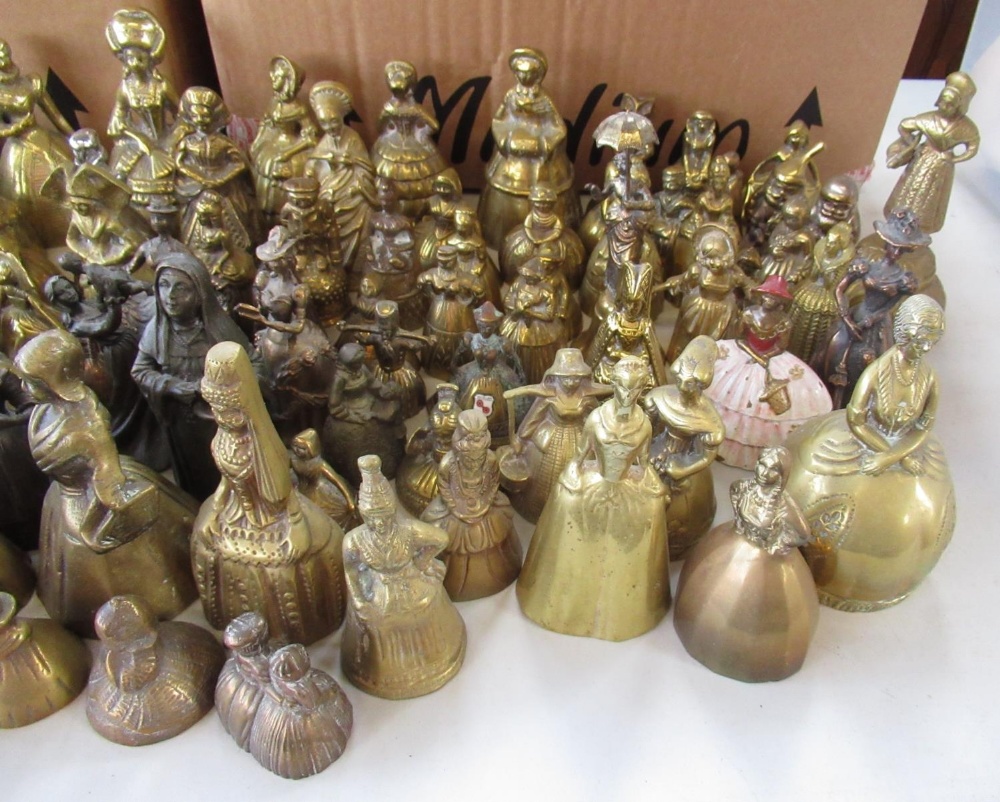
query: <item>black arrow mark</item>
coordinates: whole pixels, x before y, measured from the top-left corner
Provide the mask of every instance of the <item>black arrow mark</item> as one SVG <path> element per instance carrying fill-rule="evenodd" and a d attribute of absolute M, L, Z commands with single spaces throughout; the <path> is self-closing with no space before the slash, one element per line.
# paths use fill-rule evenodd
<path fill-rule="evenodd" d="M 822 117 L 818 93 L 818 87 L 814 87 L 809 94 L 785 124 L 786 127 L 790 125 L 797 120 L 801 120 L 808 127 L 823 125 Z"/>
<path fill-rule="evenodd" d="M 50 67 L 46 77 L 46 90 L 61 113 L 74 129 L 79 129 L 80 125 L 77 115 L 77 111 L 88 112 L 88 110 L 63 81 Z"/>

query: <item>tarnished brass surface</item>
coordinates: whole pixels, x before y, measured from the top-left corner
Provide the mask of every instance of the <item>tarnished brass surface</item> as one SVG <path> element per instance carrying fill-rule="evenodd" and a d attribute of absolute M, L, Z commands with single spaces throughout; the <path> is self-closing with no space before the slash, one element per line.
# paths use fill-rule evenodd
<path fill-rule="evenodd" d="M 797 430 L 787 442 L 795 460 L 787 486 L 802 508 L 816 539 L 805 551 L 824 604 L 845 610 L 870 612 L 899 602 L 915 589 L 937 562 L 951 538 L 955 523 L 954 490 L 942 448 L 932 430 L 939 395 L 936 377 L 923 358 L 944 332 L 944 318 L 940 305 L 923 295 L 907 298 L 898 309 L 894 326 L 895 344 L 863 372 L 846 410 L 836 411 Z"/>
<path fill-rule="evenodd" d="M 53 621 L 45 619 L 16 619 L 14 615 L 18 605 L 13 596 L 0 590 L 0 728 L 13 728 L 27 725 L 46 717 L 69 704 L 86 687 L 91 655 L 85 644 Z"/>
<path fill-rule="evenodd" d="M 436 557 L 448 546 L 448 535 L 440 529 L 398 513 L 395 495 L 381 471 L 378 457 L 371 455 L 358 459 L 362 479 L 359 494 L 359 508 L 364 524 L 348 533 L 344 541 L 344 559 L 349 597 L 347 620 L 341 643 L 342 668 L 351 683 L 371 694 L 391 699 L 411 698 L 433 692 L 449 681 L 460 669 L 466 652 L 466 630 L 463 620 L 442 586 L 446 568 Z"/>
<path fill-rule="evenodd" d="M 457 400 L 458 386 L 450 383 L 440 383 L 436 391 L 437 399 L 425 422 L 411 434 L 406 446 L 406 454 L 400 464 L 396 479 L 396 490 L 401 504 L 413 515 L 419 517 L 436 496 L 438 489 L 438 465 L 450 448 L 453 434 L 458 424 L 458 416 L 461 410 Z"/>
<path fill-rule="evenodd" d="M 819 619 L 816 587 L 804 558 L 797 548 L 809 539 L 809 530 L 800 509 L 784 488 L 792 457 L 780 446 L 763 451 L 757 463 L 754 478 L 735 481 L 729 490 L 736 519 L 715 528 L 694 547 L 681 572 L 674 613 L 674 624 L 682 643 L 690 654 L 714 672 L 747 682 L 777 681 L 800 670 Z"/>
<path fill-rule="evenodd" d="M 664 617 L 670 602 L 666 508 L 667 492 L 648 460 L 652 426 L 636 400 L 649 382 L 649 367 L 638 357 L 624 356 L 611 373 L 615 395 L 588 416 L 578 452 L 565 467 L 546 504 L 537 525 L 517 585 L 518 600 L 525 615 L 543 627 L 559 633 L 624 641 L 652 629 Z"/>
<path fill-rule="evenodd" d="M 210 405 L 219 428 L 212 442 L 212 455 L 222 476 L 218 489 L 201 507 L 192 536 L 192 560 L 207 621 L 218 630 L 242 612 L 260 611 L 274 636 L 286 641 L 311 643 L 339 628 L 344 616 L 341 544 L 344 530 L 292 485 L 289 456 L 266 411 L 248 354 L 239 344 L 226 342 L 215 345 L 207 354 L 200 392 Z"/>
<path fill-rule="evenodd" d="M 215 685 L 225 659 L 224 649 L 207 630 L 190 623 L 174 622 L 158 623 L 154 613 L 139 596 L 115 596 L 99 609 L 93 625 L 101 642 L 90 676 L 87 692 L 87 717 L 95 731 L 109 740 L 127 746 L 141 746 L 159 742 L 175 736 L 192 726 L 212 709 Z"/>
<path fill-rule="evenodd" d="M 439 527 L 449 535 L 449 543 L 443 554 L 447 572 L 444 579 L 444 585 L 453 601 L 463 601 L 480 598 L 498 593 L 514 581 L 520 570 L 522 558 L 521 546 L 513 524 L 513 511 L 508 498 L 500 489 L 500 473 L 498 457 L 490 448 L 490 434 L 486 417 L 479 409 L 460 412 L 449 451 L 440 462 L 438 469 L 438 494 L 421 515 L 421 520 Z"/>

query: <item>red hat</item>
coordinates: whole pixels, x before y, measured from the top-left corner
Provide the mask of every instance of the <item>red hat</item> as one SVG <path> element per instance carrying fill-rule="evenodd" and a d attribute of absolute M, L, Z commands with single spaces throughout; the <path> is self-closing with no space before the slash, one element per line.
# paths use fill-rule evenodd
<path fill-rule="evenodd" d="M 793 297 L 789 290 L 787 281 L 784 277 L 777 275 L 771 275 L 766 278 L 764 282 L 754 289 L 761 294 L 772 295 L 787 300 L 792 300 Z"/>

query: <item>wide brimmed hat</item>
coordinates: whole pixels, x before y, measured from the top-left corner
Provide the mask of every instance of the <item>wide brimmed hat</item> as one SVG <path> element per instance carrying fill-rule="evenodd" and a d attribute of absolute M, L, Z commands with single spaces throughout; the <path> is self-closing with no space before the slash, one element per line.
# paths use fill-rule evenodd
<path fill-rule="evenodd" d="M 255 251 L 258 259 L 263 262 L 272 261 L 282 257 L 289 253 L 295 245 L 295 240 L 285 226 L 278 225 L 273 227 L 269 233 L 267 241 L 258 246 Z"/>
<path fill-rule="evenodd" d="M 477 324 L 495 325 L 504 319 L 504 315 L 495 306 L 491 301 L 486 301 L 474 311 L 474 317 Z"/>
<path fill-rule="evenodd" d="M 931 237 L 920 229 L 916 214 L 911 209 L 901 207 L 892 210 L 884 221 L 875 221 L 874 227 L 879 236 L 888 243 L 897 247 L 906 248 L 915 248 L 927 246 L 931 243 Z"/>
<path fill-rule="evenodd" d="M 784 277 L 777 275 L 771 275 L 766 278 L 764 282 L 751 291 L 763 295 L 769 295 L 790 301 L 793 297 L 789 290 L 787 281 Z"/>
<path fill-rule="evenodd" d="M 105 31 L 108 43 L 113 53 L 117 54 L 129 47 L 136 47 L 148 52 L 153 59 L 158 61 L 162 58 L 166 41 L 165 31 L 155 17 L 146 9 L 124 9 L 115 12 Z"/>
<path fill-rule="evenodd" d="M 592 370 L 586 362 L 580 349 L 574 348 L 563 348 L 558 350 L 552 365 L 545 373 L 545 376 L 567 378 L 572 377 L 589 378 L 592 374 Z"/>

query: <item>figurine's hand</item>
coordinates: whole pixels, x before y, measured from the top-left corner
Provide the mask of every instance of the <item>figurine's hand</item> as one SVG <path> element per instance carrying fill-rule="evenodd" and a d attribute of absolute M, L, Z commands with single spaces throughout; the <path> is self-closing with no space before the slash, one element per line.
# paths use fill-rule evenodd
<path fill-rule="evenodd" d="M 284 162 L 282 162 L 275 167 L 272 173 L 272 177 L 283 179 L 291 178 L 293 176 L 293 172 L 291 166 Z"/>
<path fill-rule="evenodd" d="M 168 390 L 169 395 L 181 402 L 187 404 L 193 404 L 199 395 L 199 386 L 198 382 L 192 381 L 177 381 Z"/>
<path fill-rule="evenodd" d="M 861 460 L 861 471 L 866 475 L 878 475 L 885 471 L 891 464 L 886 459 L 884 454 L 870 454 L 865 456 Z"/>
<path fill-rule="evenodd" d="M 915 454 L 910 454 L 903 458 L 900 463 L 905 470 L 914 476 L 922 476 L 925 472 L 924 460 L 919 456 Z"/>

